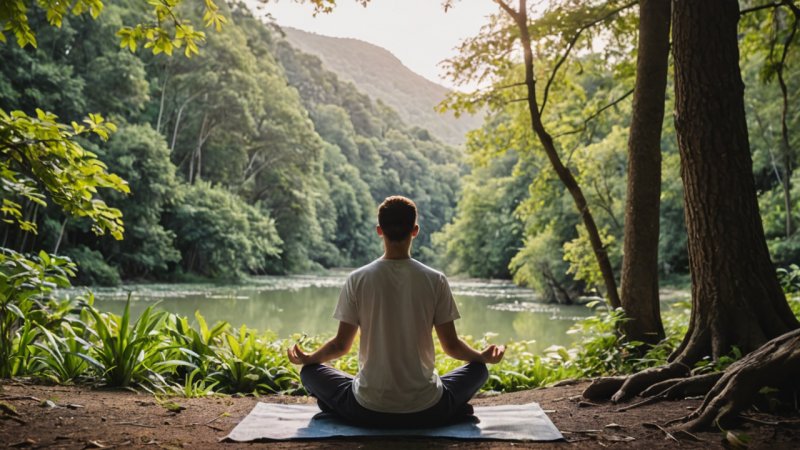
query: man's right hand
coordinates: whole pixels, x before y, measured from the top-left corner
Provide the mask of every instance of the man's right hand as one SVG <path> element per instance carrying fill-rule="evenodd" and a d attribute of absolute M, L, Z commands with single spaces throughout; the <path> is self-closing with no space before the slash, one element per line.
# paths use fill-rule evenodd
<path fill-rule="evenodd" d="M 501 361 L 504 355 L 505 349 L 504 345 L 498 346 L 493 344 L 482 350 L 481 354 L 484 363 L 489 364 L 495 364 Z"/>
<path fill-rule="evenodd" d="M 300 365 L 305 365 L 311 362 L 308 354 L 303 351 L 298 344 L 296 344 L 288 349 L 287 350 L 287 354 L 288 358 L 292 363 Z"/>

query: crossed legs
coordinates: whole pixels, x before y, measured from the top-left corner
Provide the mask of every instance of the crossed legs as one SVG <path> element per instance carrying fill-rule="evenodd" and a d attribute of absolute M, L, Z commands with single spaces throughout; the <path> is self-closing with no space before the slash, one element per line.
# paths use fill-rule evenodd
<path fill-rule="evenodd" d="M 451 422 L 471 412 L 467 404 L 488 378 L 488 371 L 485 364 L 472 362 L 441 376 L 444 389 L 441 400 L 435 405 L 423 411 L 412 413 L 385 413 L 368 410 L 357 402 L 352 391 L 353 376 L 325 365 L 317 364 L 304 366 L 301 371 L 301 380 L 308 392 L 317 398 L 320 409 L 325 412 L 333 412 L 353 423 L 370 426 L 391 427 L 423 426 L 440 425 Z"/>

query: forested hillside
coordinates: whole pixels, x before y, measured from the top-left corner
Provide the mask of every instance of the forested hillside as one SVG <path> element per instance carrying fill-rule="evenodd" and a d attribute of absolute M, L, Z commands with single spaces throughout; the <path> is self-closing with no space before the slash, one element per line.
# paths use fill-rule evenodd
<path fill-rule="evenodd" d="M 450 112 L 442 114 L 433 109 L 446 98 L 449 89 L 430 81 L 408 69 L 401 61 L 385 49 L 356 39 L 329 37 L 292 28 L 286 27 L 282 30 L 291 44 L 304 52 L 318 56 L 326 67 L 333 71 L 343 79 L 352 82 L 366 94 L 385 103 L 398 112 L 403 120 L 410 124 L 427 128 L 447 143 L 458 145 L 463 144 L 467 132 L 480 126 L 482 120 L 480 115 L 465 114 L 457 118 Z"/>
<path fill-rule="evenodd" d="M 131 195 L 99 192 L 110 205 L 121 208 L 125 223 L 125 240 L 92 235 L 89 220 L 67 218 L 59 208 L 25 204 L 24 215 L 39 226 L 36 235 L 2 224 L 3 247 L 25 252 L 42 250 L 69 255 L 79 263 L 82 282 L 112 284 L 128 278 L 171 278 L 194 274 L 211 277 L 234 277 L 248 273 L 287 273 L 322 267 L 359 265 L 379 255 L 380 244 L 374 232 L 376 204 L 389 194 L 406 194 L 418 200 L 423 231 L 415 254 L 423 260 L 431 255 L 430 235 L 450 220 L 457 196 L 460 172 L 458 150 L 444 144 L 423 128 L 406 126 L 395 111 L 372 100 L 325 68 L 317 58 L 297 51 L 240 5 L 222 8 L 229 21 L 224 33 L 209 33 L 201 54 L 188 59 L 120 49 L 114 36 L 122 21 L 142 21 L 134 1 L 108 5 L 99 20 L 65 16 L 61 30 L 50 28 L 37 8 L 31 25 L 40 30 L 38 48 L 0 45 L 0 109 L 33 112 L 36 107 L 55 113 L 62 122 L 79 121 L 88 112 L 99 112 L 117 124 L 118 130 L 107 143 L 91 140 L 82 143 L 131 185 Z M 200 17 L 200 10 L 186 12 L 187 17 Z"/>

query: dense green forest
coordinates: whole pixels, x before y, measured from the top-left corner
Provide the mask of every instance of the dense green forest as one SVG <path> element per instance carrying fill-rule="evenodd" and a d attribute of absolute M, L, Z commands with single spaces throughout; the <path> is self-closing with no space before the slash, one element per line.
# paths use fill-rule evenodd
<path fill-rule="evenodd" d="M 26 204 L 25 215 L 39 225 L 37 235 L 0 224 L 4 247 L 26 252 L 43 249 L 67 255 L 80 263 L 79 279 L 84 283 L 117 284 L 123 279 L 152 278 L 182 279 L 192 274 L 210 277 L 237 277 L 244 274 L 301 272 L 320 267 L 361 265 L 380 252 L 374 233 L 374 205 L 389 194 L 411 195 L 420 205 L 422 232 L 416 246 L 417 258 L 469 276 L 509 278 L 537 289 L 549 299 L 566 302 L 603 284 L 578 214 L 527 126 L 528 114 L 523 103 L 492 102 L 483 127 L 468 133 L 465 151 L 442 143 L 427 130 L 405 125 L 395 110 L 361 93 L 356 85 L 341 80 L 316 57 L 293 49 L 278 27 L 260 22 L 241 4 L 230 6 L 230 24 L 225 33 L 211 33 L 200 55 L 190 59 L 120 50 L 113 35 L 122 23 L 136 20 L 140 12 L 135 1 L 111 5 L 97 21 L 82 17 L 66 17 L 61 31 L 43 27 L 44 14 L 32 15 L 31 23 L 41 29 L 38 47 L 0 46 L 0 108 L 6 110 L 43 108 L 68 123 L 91 111 L 101 112 L 120 126 L 107 144 L 95 139 L 83 143 L 131 185 L 131 195 L 99 192 L 111 205 L 122 209 L 126 230 L 124 241 L 93 235 L 89 221 L 67 217 L 59 208 Z M 624 224 L 626 151 L 636 51 L 625 50 L 634 29 L 628 24 L 615 28 L 620 45 L 570 59 L 558 77 L 545 120 L 587 195 L 617 274 L 621 265 Z M 768 63 L 777 53 L 758 42 L 759 29 L 768 26 L 762 14 L 746 18 L 741 54 L 755 175 L 763 219 L 774 263 L 785 266 L 798 260 L 800 247 L 796 231 L 798 192 L 793 168 L 799 157 L 782 149 L 780 86 Z M 664 119 L 659 269 L 663 280 L 680 282 L 688 272 L 682 188 L 672 117 Z M 800 85 L 795 53 L 787 54 L 787 99 L 797 98 Z M 787 111 L 788 130 L 798 129 L 800 112 L 790 100 Z M 790 131 L 788 148 L 797 148 L 800 138 Z M 666 109 L 673 107 L 669 88 Z"/>
<path fill-rule="evenodd" d="M 568 301 L 586 290 L 602 290 L 602 280 L 584 229 L 569 194 L 558 179 L 531 128 L 526 104 L 502 97 L 489 103 L 490 113 L 482 127 L 469 133 L 466 149 L 469 174 L 463 178 L 456 218 L 434 237 L 449 270 L 477 277 L 512 277 L 517 283 L 533 286 L 551 300 Z M 559 150 L 582 187 L 602 234 L 615 274 L 620 272 L 625 215 L 627 155 L 636 54 L 628 44 L 635 36 L 630 16 L 623 16 L 598 33 L 613 42 L 604 49 L 571 57 L 563 66 L 551 89 L 544 121 Z M 800 260 L 800 244 L 798 232 L 798 175 L 793 169 L 800 161 L 796 148 L 800 147 L 800 108 L 795 100 L 800 97 L 800 58 L 796 51 L 787 52 L 785 67 L 787 142 L 782 137 L 783 96 L 775 68 L 784 51 L 779 42 L 767 47 L 763 39 L 786 39 L 765 11 L 744 16 L 741 23 L 741 63 L 753 166 L 762 219 L 773 263 L 783 267 Z M 672 114 L 664 117 L 661 143 L 662 173 L 659 246 L 659 270 L 662 281 L 684 284 L 689 270 L 680 164 Z M 560 54 L 554 51 L 552 61 L 545 61 L 539 75 L 545 81 Z M 665 111 L 673 111 L 674 93 L 670 76 Z M 532 27 L 552 27 L 546 17 L 534 21 Z M 505 70 L 511 80 L 520 75 L 516 66 Z M 582 37 L 583 45 L 590 46 L 592 37 Z"/>
<path fill-rule="evenodd" d="M 322 66 L 318 58 L 299 52 L 281 38 L 281 31 L 260 22 L 241 4 L 221 5 L 230 22 L 224 33 L 210 33 L 201 54 L 191 59 L 144 53 L 137 55 L 120 48 L 114 35 L 122 23 L 144 19 L 137 1 L 110 4 L 97 21 L 84 17 L 65 17 L 61 29 L 49 29 L 41 12 L 32 13 L 30 24 L 41 31 L 38 48 L 0 45 L 0 109 L 33 112 L 37 107 L 56 114 L 63 123 L 78 120 L 89 111 L 101 112 L 120 128 L 107 143 L 89 139 L 83 144 L 130 184 L 131 195 L 99 192 L 109 204 L 122 210 L 126 228 L 124 241 L 92 234 L 89 220 L 66 218 L 59 208 L 25 204 L 25 218 L 39 225 L 36 235 L 3 224 L 3 246 L 23 252 L 44 250 L 68 255 L 80 264 L 79 279 L 86 283 L 115 284 L 130 278 L 172 278 L 190 274 L 212 277 L 236 277 L 243 274 L 300 272 L 320 267 L 351 266 L 366 262 L 380 253 L 379 240 L 374 237 L 375 207 L 386 196 L 398 193 L 412 197 L 420 204 L 422 233 L 417 245 L 419 257 L 430 262 L 433 253 L 430 236 L 452 218 L 461 172 L 459 150 L 439 142 L 425 129 L 406 126 L 392 109 L 375 102 Z M 187 9 L 187 17 L 199 17 L 202 11 Z"/>

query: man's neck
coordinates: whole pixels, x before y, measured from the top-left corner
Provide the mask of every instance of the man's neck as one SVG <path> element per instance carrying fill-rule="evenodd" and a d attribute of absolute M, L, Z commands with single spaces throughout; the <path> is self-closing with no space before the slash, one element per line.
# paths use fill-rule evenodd
<path fill-rule="evenodd" d="M 405 242 L 395 243 L 384 242 L 384 253 L 382 257 L 383 259 L 394 260 L 411 259 L 411 247 L 410 242 L 406 243 Z"/>

